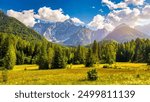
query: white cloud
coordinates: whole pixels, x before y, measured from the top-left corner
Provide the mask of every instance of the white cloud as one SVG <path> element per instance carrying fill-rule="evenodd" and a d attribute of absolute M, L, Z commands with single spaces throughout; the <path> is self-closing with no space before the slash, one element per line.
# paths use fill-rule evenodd
<path fill-rule="evenodd" d="M 129 4 L 134 4 L 132 5 L 139 6 L 144 5 L 145 0 L 125 0 L 119 3 L 115 3 L 110 0 L 102 0 L 102 3 L 106 4 L 109 8 L 110 9 L 115 9 L 122 8 L 120 9 L 128 7 Z"/>
<path fill-rule="evenodd" d="M 109 0 L 102 0 L 102 3 L 106 4 L 109 8 L 110 9 L 115 9 L 122 8 L 126 8 L 127 6 L 128 5 L 124 2 L 121 2 L 117 4 L 116 4 Z"/>
<path fill-rule="evenodd" d="M 116 26 L 122 23 L 125 23 L 132 27 L 134 27 L 139 18 L 140 14 L 141 14 L 139 9 L 135 8 L 133 9 L 127 8 L 125 9 L 119 10 L 115 10 L 108 14 L 107 19 L 112 25 Z"/>
<path fill-rule="evenodd" d="M 149 6 L 145 6 L 142 11 L 140 9 L 136 8 L 131 9 L 128 7 L 124 9 L 118 10 L 114 10 L 107 15 L 106 17 L 99 15 L 95 16 L 93 19 L 88 25 L 90 28 L 98 29 L 102 29 L 104 28 L 108 30 L 108 31 L 112 31 L 115 27 L 123 23 L 125 23 L 129 25 L 131 27 L 135 27 L 138 23 L 140 19 L 140 22 L 143 15 L 144 17 L 144 14 L 148 16 L 149 12 L 148 14 L 149 10 Z"/>
<path fill-rule="evenodd" d="M 104 17 L 100 15 L 96 15 L 93 19 L 88 25 L 89 26 L 97 29 L 101 29 L 105 26 L 103 24 L 104 22 L 105 17 L 104 19 Z"/>
<path fill-rule="evenodd" d="M 142 14 L 144 15 L 141 15 L 145 18 L 150 18 L 150 5 L 146 5 L 142 10 Z"/>
<path fill-rule="evenodd" d="M 36 17 L 35 18 L 47 21 L 56 22 L 62 22 L 70 18 L 68 15 L 64 15 L 62 9 L 54 10 L 50 9 L 52 8 L 47 7 L 43 7 L 38 10 L 38 14 L 34 16 Z"/>
<path fill-rule="evenodd" d="M 126 3 L 129 4 L 139 5 L 143 5 L 145 0 L 125 0 Z"/>
<path fill-rule="evenodd" d="M 35 23 L 34 12 L 33 10 L 25 10 L 21 12 L 19 12 L 12 10 L 8 10 L 7 13 L 7 15 L 13 17 L 17 19 L 21 22 L 25 24 L 26 26 L 33 27 L 36 22 Z"/>
<path fill-rule="evenodd" d="M 62 9 L 52 10 L 51 8 L 47 7 L 43 7 L 38 10 L 38 14 L 34 14 L 34 10 L 25 10 L 21 12 L 18 12 L 13 10 L 9 10 L 7 11 L 7 15 L 13 17 L 17 19 L 21 22 L 25 24 L 26 26 L 33 27 L 35 23 L 39 22 L 40 20 L 52 22 L 63 22 L 68 19 L 70 19 L 77 25 L 84 25 L 84 22 L 80 21 L 80 19 L 76 18 L 77 17 L 71 18 L 67 15 L 64 15 Z M 34 20 L 38 19 L 37 22 Z"/>
<path fill-rule="evenodd" d="M 96 15 L 93 19 L 88 25 L 88 27 L 95 30 L 100 29 L 104 29 L 104 28 L 108 30 L 109 31 L 110 31 L 114 28 L 113 27 L 110 23 L 106 23 L 105 21 L 105 17 L 100 15 Z"/>
<path fill-rule="evenodd" d="M 84 25 L 84 21 L 83 23 L 80 19 L 73 17 L 75 18 L 71 18 L 71 20 L 75 23 L 80 25 Z"/>

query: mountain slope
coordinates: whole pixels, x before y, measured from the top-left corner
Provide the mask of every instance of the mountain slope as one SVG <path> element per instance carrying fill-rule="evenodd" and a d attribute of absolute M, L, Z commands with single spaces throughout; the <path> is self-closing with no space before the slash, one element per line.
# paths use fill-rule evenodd
<path fill-rule="evenodd" d="M 150 38 L 148 35 L 146 35 L 139 31 L 135 29 L 131 28 L 127 25 L 126 24 L 122 24 L 118 26 L 114 29 L 114 30 L 105 37 L 104 40 L 115 40 L 121 43 L 123 42 L 130 41 L 133 39 L 140 38 Z"/>
<path fill-rule="evenodd" d="M 92 30 L 84 26 L 79 25 L 78 27 L 71 19 L 69 19 L 63 22 L 49 23 L 40 23 L 34 24 L 36 25 L 32 28 L 35 30 L 45 37 L 48 40 L 52 42 L 61 43 L 61 44 L 75 46 L 80 44 L 81 45 L 85 45 L 91 43 L 95 40 L 100 41 L 105 37 L 108 32 L 106 29 L 101 29 L 96 31 L 92 31 Z"/>
<path fill-rule="evenodd" d="M 1 11 L 0 12 L 0 32 L 4 33 L 17 35 L 21 37 L 22 39 L 29 40 L 41 40 L 44 38 L 36 32 L 30 28 L 27 27 L 22 23 L 16 19 L 12 17 L 9 17 L 6 15 Z"/>
<path fill-rule="evenodd" d="M 142 26 L 136 26 L 136 30 L 137 29 L 150 36 L 150 24 Z"/>

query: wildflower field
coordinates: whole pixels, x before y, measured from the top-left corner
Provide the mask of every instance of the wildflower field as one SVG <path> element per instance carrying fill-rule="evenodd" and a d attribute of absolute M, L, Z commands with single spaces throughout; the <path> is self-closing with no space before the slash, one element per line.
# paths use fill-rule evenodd
<path fill-rule="evenodd" d="M 150 84 L 150 66 L 149 66 L 145 63 L 116 63 L 112 65 L 107 65 L 107 66 L 110 66 L 107 68 L 102 68 L 107 64 L 98 64 L 93 67 L 89 68 L 87 68 L 83 65 L 68 65 L 65 69 L 61 69 L 39 70 L 37 65 L 16 65 L 13 70 L 9 70 L 4 74 L 6 74 L 4 77 L 3 72 L 4 71 L 0 71 L 0 84 L 3 85 L 141 85 L 145 84 L 144 85 Z M 87 72 L 92 69 L 96 69 L 98 74 L 98 79 L 95 81 L 88 81 L 87 78 Z M 3 81 L 5 76 L 6 77 L 7 77 L 5 82 Z"/>

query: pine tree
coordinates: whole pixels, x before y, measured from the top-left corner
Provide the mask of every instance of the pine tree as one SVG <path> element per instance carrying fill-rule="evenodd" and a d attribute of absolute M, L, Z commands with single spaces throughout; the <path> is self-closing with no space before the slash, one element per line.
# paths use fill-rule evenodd
<path fill-rule="evenodd" d="M 99 62 L 98 53 L 98 44 L 96 40 L 94 40 L 94 42 L 92 46 L 93 55 L 95 58 L 94 57 L 95 61 L 95 62 Z"/>
<path fill-rule="evenodd" d="M 116 47 L 112 44 L 107 44 L 106 47 L 106 63 L 111 64 L 113 64 L 116 60 Z"/>
<path fill-rule="evenodd" d="M 84 56 L 85 52 L 84 48 L 79 45 L 77 48 L 76 52 L 74 54 L 74 64 L 84 64 L 85 60 L 85 54 Z"/>
<path fill-rule="evenodd" d="M 16 56 L 17 54 L 17 59 L 16 64 L 19 65 L 24 64 L 24 55 L 23 51 L 17 51 Z"/>
<path fill-rule="evenodd" d="M 85 66 L 88 67 L 92 67 L 93 66 L 95 62 L 94 63 L 95 60 L 93 56 L 92 49 L 90 48 L 89 47 L 88 52 L 86 58 Z"/>
<path fill-rule="evenodd" d="M 16 54 L 15 49 L 13 45 L 14 44 L 9 44 L 8 47 L 8 49 L 4 59 L 4 65 L 6 69 L 13 69 L 13 68 L 16 63 Z"/>
<path fill-rule="evenodd" d="M 55 49 L 55 52 L 52 64 L 52 69 L 59 69 L 67 67 L 66 66 L 66 60 L 64 54 L 62 50 L 62 48 L 58 47 Z"/>
<path fill-rule="evenodd" d="M 38 61 L 39 67 L 39 69 L 49 69 L 48 63 L 47 50 L 46 52 L 47 47 L 47 43 L 44 42 L 42 47 L 41 48 L 41 52 L 39 58 L 39 63 Z"/>

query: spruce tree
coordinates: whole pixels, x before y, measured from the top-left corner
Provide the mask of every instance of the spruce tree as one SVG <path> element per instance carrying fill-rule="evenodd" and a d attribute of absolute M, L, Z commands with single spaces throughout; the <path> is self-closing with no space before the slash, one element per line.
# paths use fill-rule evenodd
<path fill-rule="evenodd" d="M 52 64 L 52 69 L 59 69 L 67 67 L 66 66 L 66 60 L 63 52 L 61 47 L 57 47 L 55 50 L 55 52 Z"/>
<path fill-rule="evenodd" d="M 85 52 L 84 48 L 79 45 L 77 48 L 76 52 L 74 54 L 74 64 L 84 64 L 85 60 L 85 54 L 84 56 Z"/>
<path fill-rule="evenodd" d="M 47 50 L 46 52 L 47 47 L 47 43 L 43 43 L 43 46 L 41 48 L 41 52 L 39 58 L 38 65 L 39 63 L 39 69 L 49 69 L 48 63 Z"/>
<path fill-rule="evenodd" d="M 22 51 L 17 51 L 16 55 L 17 57 L 17 59 L 16 64 L 19 65 L 24 64 L 24 52 Z"/>
<path fill-rule="evenodd" d="M 88 52 L 86 58 L 85 66 L 88 67 L 92 67 L 93 66 L 95 62 L 94 63 L 95 60 L 93 56 L 92 49 L 90 48 L 89 47 Z"/>
<path fill-rule="evenodd" d="M 99 62 L 98 53 L 98 44 L 96 40 L 94 40 L 94 42 L 92 46 L 93 55 L 95 60 L 95 62 Z"/>

